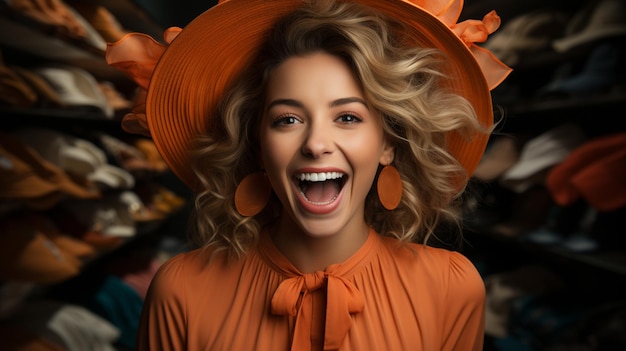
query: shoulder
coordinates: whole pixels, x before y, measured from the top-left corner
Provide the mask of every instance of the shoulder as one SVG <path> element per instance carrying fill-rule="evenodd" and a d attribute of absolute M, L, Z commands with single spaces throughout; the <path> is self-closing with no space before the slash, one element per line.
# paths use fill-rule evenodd
<path fill-rule="evenodd" d="M 452 251 L 445 249 L 426 246 L 421 246 L 422 252 L 422 265 L 425 261 L 430 265 L 436 265 L 442 268 L 432 275 L 438 277 L 442 286 L 446 291 L 445 295 L 447 299 L 448 303 L 459 304 L 460 309 L 462 305 L 481 305 L 486 293 L 483 279 L 473 262 L 461 253 L 456 251 Z"/>
<path fill-rule="evenodd" d="M 406 264 L 435 265 L 441 267 L 451 265 L 455 266 L 459 265 L 463 267 L 469 266 L 474 267 L 472 262 L 469 259 L 459 252 L 441 248 L 415 243 L 411 243 L 401 242 L 394 238 L 380 236 L 382 245 L 389 254 L 397 260 L 405 262 Z"/>
<path fill-rule="evenodd" d="M 468 289 L 475 292 L 479 296 L 484 295 L 484 285 L 483 280 L 473 262 L 460 252 L 413 243 L 401 244 L 394 240 L 390 239 L 385 241 L 385 245 L 390 253 L 391 258 L 396 266 L 401 267 L 413 276 L 419 277 L 419 280 L 427 280 L 432 284 L 441 286 L 441 288 L 453 293 L 458 291 L 461 293 Z"/>
<path fill-rule="evenodd" d="M 209 249 L 196 249 L 194 250 L 178 254 L 165 262 L 159 269 L 153 278 L 151 285 L 151 289 L 153 293 L 164 294 L 168 294 L 173 291 L 182 292 L 189 286 L 194 284 L 199 275 L 204 274 L 214 265 L 223 260 L 223 256 L 217 253 L 213 256 L 213 250 Z"/>
<path fill-rule="evenodd" d="M 417 253 L 418 259 L 422 264 L 426 263 L 436 265 L 447 268 L 450 274 L 462 275 L 478 273 L 476 268 L 473 262 L 460 252 L 446 249 L 429 246 L 418 244 L 409 244 L 412 249 Z"/>
<path fill-rule="evenodd" d="M 211 253 L 210 251 L 203 249 L 196 249 L 194 250 L 178 254 L 168 260 L 162 265 L 157 274 L 161 276 L 180 276 L 185 274 L 185 271 L 192 271 L 197 269 L 203 265 L 208 264 Z"/>

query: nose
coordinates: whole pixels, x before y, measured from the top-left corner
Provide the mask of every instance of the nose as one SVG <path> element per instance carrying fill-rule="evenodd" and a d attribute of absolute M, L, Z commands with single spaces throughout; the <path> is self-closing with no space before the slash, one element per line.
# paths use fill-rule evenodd
<path fill-rule="evenodd" d="M 334 145 L 332 137 L 331 128 L 328 127 L 321 122 L 310 122 L 307 131 L 305 140 L 303 141 L 302 150 L 303 155 L 313 158 L 318 158 L 324 155 L 332 152 Z"/>

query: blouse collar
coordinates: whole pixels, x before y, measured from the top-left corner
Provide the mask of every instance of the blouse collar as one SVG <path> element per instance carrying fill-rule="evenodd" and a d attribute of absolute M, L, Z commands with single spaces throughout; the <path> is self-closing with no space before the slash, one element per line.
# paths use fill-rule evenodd
<path fill-rule="evenodd" d="M 299 271 L 278 249 L 271 240 L 268 228 L 261 234 L 260 253 L 269 265 L 285 277 L 274 293 L 271 303 L 271 310 L 273 314 L 290 316 L 296 318 L 292 347 L 292 350 L 310 350 L 313 300 L 311 293 L 325 285 L 327 289 L 327 298 L 324 343 L 324 350 L 338 349 L 341 345 L 350 328 L 353 314 L 361 313 L 364 308 L 364 296 L 358 289 L 347 277 L 361 267 L 374 251 L 378 236 L 371 228 L 367 239 L 360 249 L 344 262 L 337 264 L 332 264 L 322 271 L 304 274 Z"/>

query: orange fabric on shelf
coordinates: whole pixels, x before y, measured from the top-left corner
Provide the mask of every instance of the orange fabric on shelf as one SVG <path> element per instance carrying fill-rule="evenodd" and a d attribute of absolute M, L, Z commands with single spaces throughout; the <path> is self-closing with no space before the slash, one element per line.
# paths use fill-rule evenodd
<path fill-rule="evenodd" d="M 262 232 L 260 244 L 241 259 L 228 261 L 225 255 L 218 252 L 209 263 L 210 249 L 199 249 L 178 255 L 164 264 L 154 278 L 146 299 L 138 334 L 138 350 L 204 350 L 208 349 L 233 350 L 414 350 L 482 350 L 484 333 L 485 289 L 482 279 L 471 262 L 459 253 L 421 245 L 399 246 L 396 240 L 382 237 L 372 230 L 363 246 L 344 263 L 331 265 L 324 271 L 302 274 L 281 254 L 271 241 L 269 231 Z"/>
<path fill-rule="evenodd" d="M 570 205 L 581 198 L 588 202 L 591 206 L 601 211 L 611 211 L 626 206 L 626 185 L 623 180 L 626 176 L 626 132 L 618 132 L 593 139 L 576 148 L 563 162 L 552 169 L 546 179 L 546 184 L 557 204 L 564 206 Z"/>

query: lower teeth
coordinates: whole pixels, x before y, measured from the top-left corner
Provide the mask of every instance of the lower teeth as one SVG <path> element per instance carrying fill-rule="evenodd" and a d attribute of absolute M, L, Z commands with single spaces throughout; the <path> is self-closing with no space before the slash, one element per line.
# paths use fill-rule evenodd
<path fill-rule="evenodd" d="M 329 200 L 324 202 L 316 202 L 309 200 L 303 192 L 300 192 L 302 196 L 307 202 L 311 204 L 320 206 L 322 205 L 326 205 L 332 203 L 337 197 L 337 195 L 333 196 L 334 197 Z"/>

